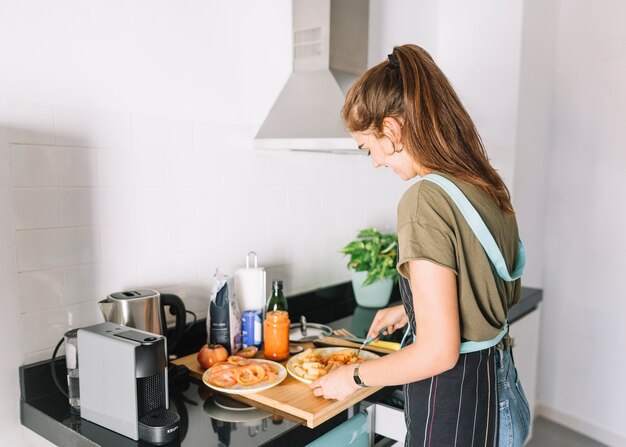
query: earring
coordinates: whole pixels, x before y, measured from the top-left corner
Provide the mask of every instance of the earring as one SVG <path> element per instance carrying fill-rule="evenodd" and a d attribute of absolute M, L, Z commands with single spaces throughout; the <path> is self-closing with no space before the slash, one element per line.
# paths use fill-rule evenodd
<path fill-rule="evenodd" d="M 392 146 L 394 150 L 394 153 L 399 153 L 403 151 L 404 147 L 403 145 L 400 145 L 400 149 L 396 149 L 396 147 L 395 143 L 392 142 Z"/>

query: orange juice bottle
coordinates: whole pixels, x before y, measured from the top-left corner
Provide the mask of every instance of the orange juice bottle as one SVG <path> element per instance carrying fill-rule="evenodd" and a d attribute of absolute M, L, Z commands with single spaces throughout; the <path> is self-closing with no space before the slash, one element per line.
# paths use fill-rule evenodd
<path fill-rule="evenodd" d="M 267 312 L 264 324 L 264 356 L 266 359 L 278 361 L 286 360 L 289 356 L 289 342 L 290 322 L 288 312 L 281 310 Z"/>

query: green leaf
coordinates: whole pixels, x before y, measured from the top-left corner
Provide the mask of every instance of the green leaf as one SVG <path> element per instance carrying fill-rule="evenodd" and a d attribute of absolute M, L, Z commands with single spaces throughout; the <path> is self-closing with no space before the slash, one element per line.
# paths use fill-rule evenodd
<path fill-rule="evenodd" d="M 397 235 L 394 233 L 382 234 L 374 228 L 368 228 L 359 231 L 356 239 L 348 243 L 341 251 L 344 255 L 350 256 L 348 267 L 360 271 L 367 271 L 368 273 L 363 285 L 368 285 L 380 279 L 392 278 L 394 281 L 397 280 L 397 272 L 395 266 L 397 262 Z"/>

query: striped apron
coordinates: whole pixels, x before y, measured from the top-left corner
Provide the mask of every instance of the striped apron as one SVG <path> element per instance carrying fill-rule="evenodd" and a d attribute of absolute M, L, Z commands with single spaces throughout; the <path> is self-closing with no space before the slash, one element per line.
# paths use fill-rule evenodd
<path fill-rule="evenodd" d="M 431 378 L 404 385 L 405 406 L 404 410 L 407 433 L 405 440 L 405 446 L 443 447 L 454 446 L 462 447 L 477 446 L 498 446 L 498 406 L 496 372 L 496 351 L 494 346 L 483 350 L 459 355 L 459 360 L 454 368 Z M 400 289 L 403 303 L 411 325 L 415 324 L 411 291 L 407 280 L 400 276 Z M 413 343 L 411 338 L 407 344 Z"/>

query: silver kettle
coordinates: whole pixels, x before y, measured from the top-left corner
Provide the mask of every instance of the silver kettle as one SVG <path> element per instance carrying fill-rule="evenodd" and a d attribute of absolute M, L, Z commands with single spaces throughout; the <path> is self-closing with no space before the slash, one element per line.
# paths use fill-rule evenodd
<path fill-rule="evenodd" d="M 149 289 L 144 289 L 133 291 L 125 291 L 113 293 L 98 303 L 106 321 L 158 334 L 167 336 L 167 330 L 164 307 L 170 305 L 170 312 L 176 314 L 176 324 L 173 337 L 167 339 L 168 351 L 170 355 L 180 341 L 185 330 L 186 322 L 186 309 L 181 298 L 173 294 L 162 294 L 157 291 Z"/>

